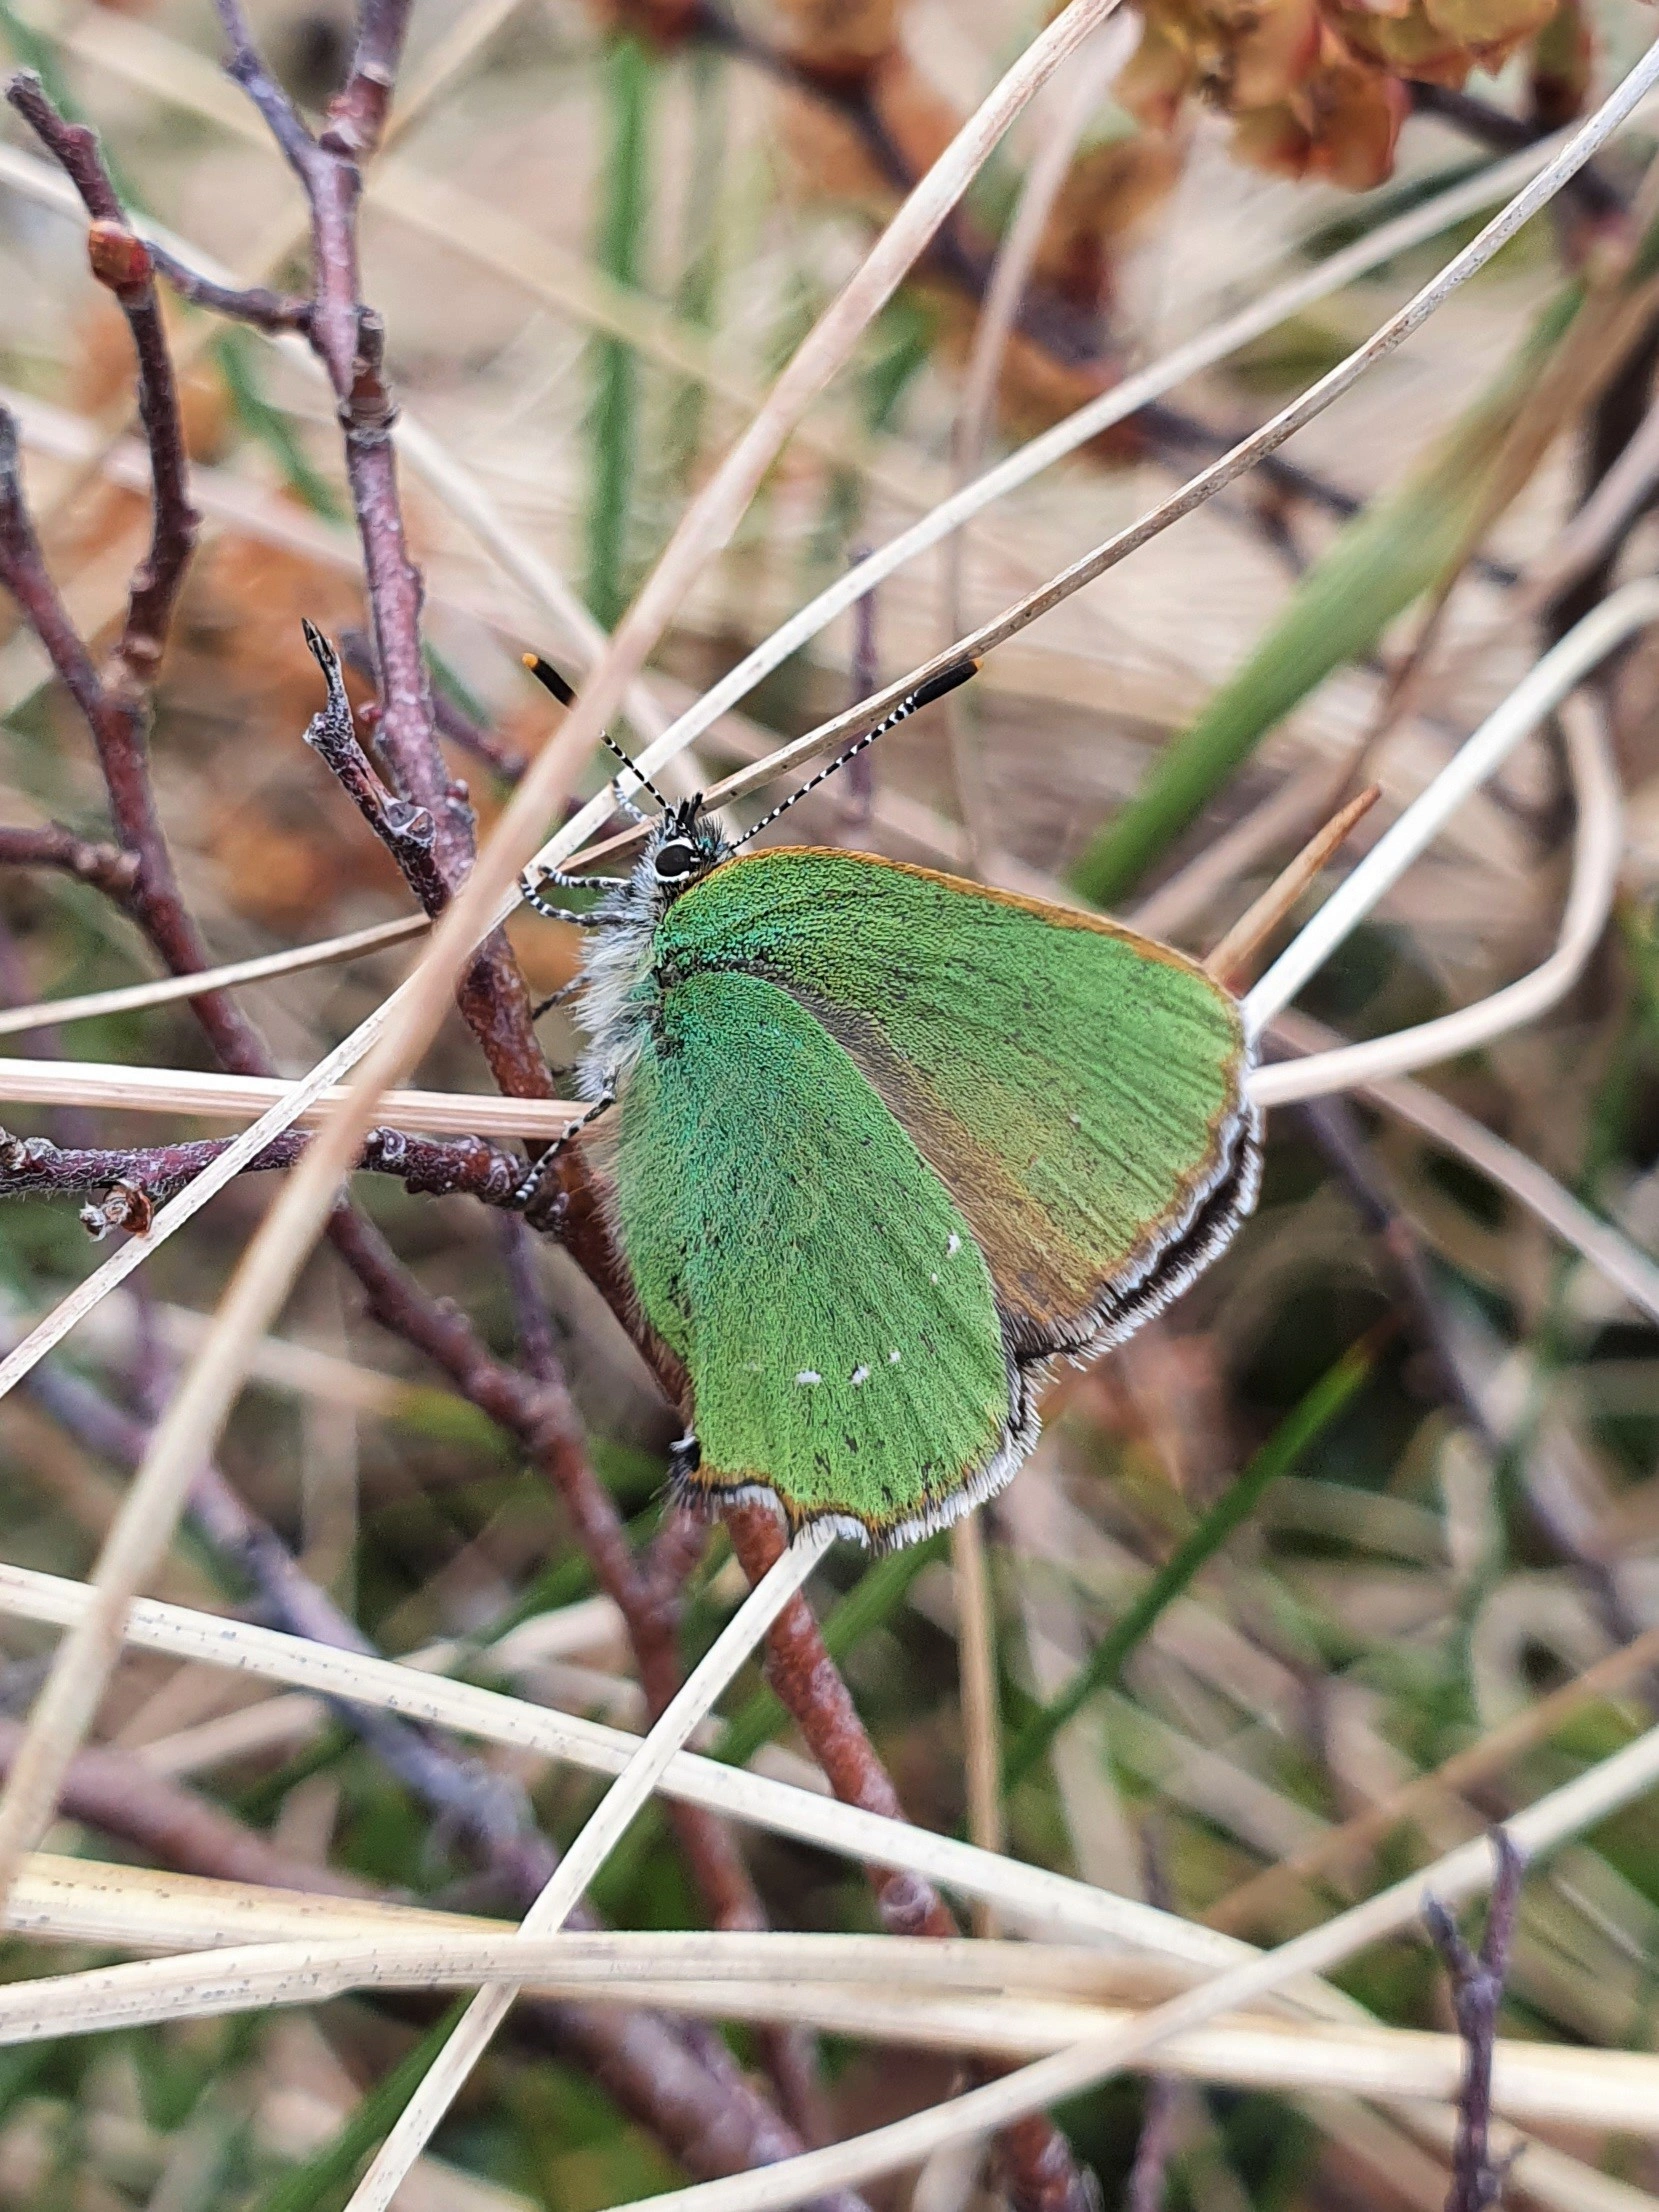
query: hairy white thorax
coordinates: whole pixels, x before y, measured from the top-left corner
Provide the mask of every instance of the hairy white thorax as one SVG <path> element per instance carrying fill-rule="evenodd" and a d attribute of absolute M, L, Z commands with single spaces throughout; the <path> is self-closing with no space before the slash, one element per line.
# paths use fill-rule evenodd
<path fill-rule="evenodd" d="M 648 984 L 655 961 L 654 939 L 658 925 L 675 899 L 728 856 L 732 848 L 693 803 L 657 820 L 629 879 L 608 892 L 595 910 L 597 925 L 589 930 L 583 965 L 583 983 L 573 1010 L 590 1040 L 577 1070 L 581 1097 L 593 1101 L 622 1089 L 650 1034 L 655 1001 Z M 670 862 L 681 862 L 670 874 L 664 871 Z"/>

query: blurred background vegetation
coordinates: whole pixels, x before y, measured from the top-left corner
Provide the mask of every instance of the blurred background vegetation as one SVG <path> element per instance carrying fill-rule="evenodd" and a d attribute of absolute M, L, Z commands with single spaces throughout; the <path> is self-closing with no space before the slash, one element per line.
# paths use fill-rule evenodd
<path fill-rule="evenodd" d="M 1000 1710 L 1015 1741 L 1258 1453 L 1283 1445 L 1259 1504 L 1006 1795 L 1013 1851 L 1271 1940 L 1540 1793 L 1646 1724 L 1652 1685 L 1603 1701 L 1330 1876 L 1233 1893 L 1659 1620 L 1659 1353 L 1652 1326 L 1488 1179 L 1367 1105 L 1277 1116 L 1262 1207 L 1221 1266 L 1120 1353 L 1056 1383 L 1044 1446 L 988 1517 Z M 1646 261 L 1654 133 L 1638 130 L 1290 450 L 1000 653 L 953 709 L 922 715 L 800 809 L 798 835 L 1078 890 L 1203 951 L 1356 779 L 1384 787 L 1361 851 L 1551 637 L 1656 549 L 1646 502 L 1558 589 L 1540 564 L 1648 418 L 1659 320 Z M 412 118 L 370 173 L 365 273 L 400 396 L 608 628 L 692 493 L 891 209 L 1038 23 L 1014 0 L 483 1 L 417 7 L 402 91 Z M 1639 6 L 1571 0 L 1151 0 L 1123 24 L 1041 239 L 995 392 L 992 454 L 1478 163 L 1571 121 L 1648 38 Z M 336 426 L 319 384 L 259 336 L 168 302 L 206 528 L 162 674 L 154 733 L 156 786 L 187 894 L 221 960 L 407 912 L 398 873 L 299 741 L 318 693 L 298 618 L 349 635 L 364 620 Z M 597 1586 L 569 1514 L 509 1438 L 383 1328 L 324 1253 L 232 1422 L 222 1471 L 381 1650 L 503 1630 Z M 0 2051 L 0 2203 L 75 2209 L 334 2203 L 338 2175 L 308 2160 L 431 2025 L 416 2009 L 346 1999 L 305 2013 Z M 856 558 L 939 500 L 962 471 L 962 383 L 991 264 L 1057 102 L 1021 123 L 701 582 L 654 664 L 664 702 L 681 704 Z M 1322 301 L 1001 503 L 967 534 L 955 585 L 930 555 L 785 666 L 703 742 L 723 769 L 922 658 L 1110 532 L 1348 351 L 1473 225 Z M 1435 1082 L 1644 1248 L 1659 1234 L 1659 652 L 1638 645 L 1609 686 L 1630 836 L 1617 928 L 1565 1006 Z M 304 282 L 296 189 L 195 0 L 0 0 L 0 50 L 99 127 L 130 202 L 247 278 Z M 132 1656 L 103 1712 L 107 1743 L 307 1860 L 408 1898 L 499 1908 L 473 1851 L 356 1732 L 235 1678 Z M 97 462 L 132 421 L 131 349 L 116 306 L 86 278 L 83 227 L 0 167 L 0 396 L 18 415 L 46 551 L 84 633 L 109 633 L 148 525 L 146 497 Z M 1347 1035 L 1377 1034 L 1471 1000 L 1535 963 L 1556 933 L 1573 821 L 1558 742 L 1547 734 L 1468 807 L 1303 1001 Z M 590 2069 L 522 2041 L 502 2044 L 443 2133 L 426 2203 L 585 2212 L 664 2186 L 678 2168 Z M 1659 1936 L 1659 1811 L 1627 1812 L 1529 1884 L 1504 2024 L 1511 2033 L 1653 2049 Z M 942 1542 L 878 1565 L 839 1552 L 816 1584 L 848 1682 L 913 1820 L 952 1831 L 965 1819 L 956 1588 Z M 527 643 L 575 666 L 578 650 L 406 468 L 435 679 L 482 824 L 557 717 L 518 667 Z M 1194 2212 L 1422 2202 L 1438 2171 L 1387 2173 L 1294 2102 L 1183 2089 L 1166 2194 Z M 270 1190 L 238 1183 L 68 1350 L 61 1372 L 131 1419 L 193 1340 Z M 672 1418 L 592 1288 L 545 1242 L 532 1259 L 594 1462 L 638 1545 L 653 1533 Z M 124 1477 L 105 1436 L 48 1394 L 0 1407 L 0 1557 L 83 1575 Z M 20 1003 L 154 972 L 120 911 L 71 875 L 0 871 L 0 996 Z M 0 816 L 106 832 L 85 730 L 8 608 L 0 609 Z M 516 1324 L 494 1216 L 360 1176 L 357 1195 L 422 1282 L 511 1354 Z M 373 1007 L 401 970 L 391 954 L 247 993 L 282 1068 L 301 1070 Z M 11 1197 L 0 1217 L 0 1295 L 12 1333 L 92 1264 L 74 1203 Z M 749 1833 L 742 1847 L 772 1920 L 801 1929 L 873 1926 L 865 1883 L 842 1861 Z M 820 2054 L 828 2126 L 848 2133 L 944 2093 L 945 2060 L 831 2038 Z M 619 1927 L 694 1926 L 700 1911 L 673 1831 L 649 1818 L 607 1869 L 594 1902 Z M 252 15 L 278 74 L 314 113 L 349 55 L 349 10 L 271 0 Z M 634 1664 L 613 1617 L 519 1692 L 638 1725 Z M 80 1025 L 34 1047 L 86 1059 L 208 1065 L 201 1034 L 178 1007 Z M 1349 1985 L 1394 2025 L 1447 2024 L 1432 1955 L 1404 1941 L 1367 1954 Z M 1061 2116 L 1111 2204 L 1123 2195 L 1143 2092 L 1119 2083 Z M 754 1670 L 728 1701 L 728 1750 L 798 1778 L 806 1755 Z M 248 1604 L 246 1580 L 198 1534 L 178 1545 L 159 1594 L 214 1608 Z M 573 1833 L 595 1789 L 563 1769 L 492 1753 L 552 1837 Z M 691 1574 L 681 1636 L 694 1657 L 738 1586 L 719 1539 Z M 154 1142 L 154 1123 L 16 1108 L 8 1122 L 67 1144 Z M 1656 2144 L 1560 2135 L 1588 2165 L 1659 2197 Z M 513 940 L 538 994 L 571 978 L 572 934 L 527 918 Z M 46 1642 L 6 1622 L 0 1704 L 26 1711 Z M 422 1073 L 432 1087 L 486 1088 L 475 1044 L 452 1023 Z M 144 1845 L 91 1819 L 56 1829 L 52 1848 L 143 1859 Z M 18 1973 L 89 1956 L 12 1947 Z"/>

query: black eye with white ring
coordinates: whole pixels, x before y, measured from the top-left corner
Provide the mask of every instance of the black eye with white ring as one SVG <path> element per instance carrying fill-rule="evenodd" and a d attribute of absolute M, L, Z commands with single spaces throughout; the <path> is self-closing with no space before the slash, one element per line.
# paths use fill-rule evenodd
<path fill-rule="evenodd" d="M 661 845 L 654 858 L 654 870 L 659 881 L 676 882 L 695 872 L 699 865 L 700 857 L 697 848 L 687 839 L 672 839 Z"/>

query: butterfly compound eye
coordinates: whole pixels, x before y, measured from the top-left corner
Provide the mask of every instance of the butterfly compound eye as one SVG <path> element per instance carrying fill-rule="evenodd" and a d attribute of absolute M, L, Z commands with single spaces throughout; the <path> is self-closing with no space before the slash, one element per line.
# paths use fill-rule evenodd
<path fill-rule="evenodd" d="M 664 882 L 677 882 L 694 873 L 700 863 L 696 847 L 687 839 L 671 839 L 662 845 L 655 856 L 654 867 L 657 878 Z"/>

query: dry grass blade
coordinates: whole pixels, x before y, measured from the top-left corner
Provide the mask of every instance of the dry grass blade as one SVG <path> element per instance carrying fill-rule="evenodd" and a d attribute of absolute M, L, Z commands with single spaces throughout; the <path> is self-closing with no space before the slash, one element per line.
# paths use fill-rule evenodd
<path fill-rule="evenodd" d="M 1442 1801 L 1448 1792 L 1463 1792 L 1495 1775 L 1527 1749 L 1545 1740 L 1587 1702 L 1611 1698 L 1632 1686 L 1659 1661 L 1659 1629 L 1650 1629 L 1426 1774 L 1419 1775 L 1351 1819 L 1329 1829 L 1313 1843 L 1235 1889 L 1205 1915 L 1206 1924 L 1232 1932 L 1247 1926 L 1323 1872 L 1345 1867 L 1383 1840 L 1398 1824 Z"/>
<path fill-rule="evenodd" d="M 1416 1083 L 1398 1079 L 1365 1084 L 1364 1093 L 1471 1165 L 1516 1198 L 1654 1322 L 1659 1322 L 1659 1269 L 1643 1251 L 1584 1206 L 1529 1156 L 1500 1138 L 1449 1101 Z"/>
<path fill-rule="evenodd" d="M 291 1087 L 278 1078 L 247 1077 L 88 1062 L 0 1059 L 0 1101 L 41 1105 L 77 1105 L 144 1113 L 187 1114 L 249 1122 L 282 1106 L 291 1096 Z M 407 1127 L 426 1129 L 436 1134 L 557 1137 L 587 1110 L 580 1102 L 479 1094 L 389 1091 L 381 1101 L 384 1117 Z M 302 1125 L 320 1122 L 348 1095 L 343 1087 L 332 1085 L 291 1121 Z"/>
<path fill-rule="evenodd" d="M 417 417 L 406 408 L 400 411 L 393 432 L 400 452 L 426 484 L 555 627 L 562 644 L 586 668 L 605 643 L 605 633 L 551 561 L 504 517 L 499 505 Z M 76 217 L 79 205 L 62 177 L 36 158 L 0 144 L 0 178 L 36 202 Z M 281 541 L 356 565 L 356 548 L 294 515 L 285 519 L 280 512 L 269 521 L 257 518 L 266 535 L 281 533 Z M 162 225 L 135 218 L 134 229 L 210 280 L 234 288 L 236 275 L 193 244 Z M 626 711 L 636 727 L 650 736 L 663 732 L 671 719 L 642 679 L 629 686 Z M 294 336 L 257 332 L 263 341 L 312 381 L 322 381 L 319 365 L 309 348 Z M 74 455 L 91 471 L 119 472 L 125 444 L 100 444 L 83 436 L 75 441 Z M 231 520 L 248 522 L 247 492 L 234 481 L 219 495 L 218 508 Z M 212 511 L 216 472 L 195 472 L 195 488 L 208 494 L 202 503 Z M 286 237 L 278 261 L 286 259 L 299 239 Z M 189 358 L 188 349 L 180 348 L 181 364 Z"/>
<path fill-rule="evenodd" d="M 1558 1002 L 1577 980 L 1601 936 L 1612 909 L 1623 848 L 1622 794 L 1601 708 L 1585 694 L 1565 699 L 1560 710 L 1578 814 L 1571 885 L 1555 951 L 1531 974 L 1459 1011 L 1388 1036 L 1264 1072 L 1258 1097 L 1265 1104 L 1315 1096 L 1453 1058 L 1527 1024 Z"/>
<path fill-rule="evenodd" d="M 1204 958 L 1204 970 L 1218 980 L 1233 984 L 1353 829 L 1382 795 L 1375 783 L 1353 797 L 1303 848 Z"/>
<path fill-rule="evenodd" d="M 741 795 L 878 720 L 920 687 L 967 659 L 978 660 L 1013 638 L 1227 487 L 1305 427 L 1415 332 L 1565 186 L 1659 83 L 1659 50 L 1656 44 L 1554 158 L 1474 239 L 1363 344 L 1259 428 L 1185 483 L 1177 492 L 992 619 L 862 702 L 713 788 L 710 798 L 722 802 Z M 642 755 L 639 765 L 647 773 L 679 742 L 699 734 L 697 714 L 724 710 L 737 695 L 728 690 L 736 672 Z M 557 866 L 574 849 L 562 834 L 537 854 L 534 866 Z M 597 850 L 608 851 L 633 840 L 620 836 Z"/>
<path fill-rule="evenodd" d="M 756 1586 L 687 1679 L 575 1839 L 554 1876 L 524 1918 L 524 1935 L 550 1934 L 562 1925 L 692 1732 L 833 1542 L 832 1532 L 824 1529 L 800 1533 Z M 514 2001 L 518 1989 L 510 1984 L 484 1990 L 476 1997 L 415 2092 L 351 2198 L 349 2212 L 385 2212 Z"/>
<path fill-rule="evenodd" d="M 195 973 L 158 978 L 151 981 L 27 1006 L 0 1009 L 0 1036 L 148 1008 L 216 990 L 308 971 L 320 966 L 347 961 L 424 934 L 430 926 L 425 916 L 414 916 L 270 954 L 250 958 Z"/>
<path fill-rule="evenodd" d="M 983 1513 L 965 1515 L 952 1529 L 951 1550 L 956 1602 L 959 1673 L 963 1722 L 969 1834 L 973 1844 L 988 1852 L 1001 1852 L 1006 1846 L 1001 1794 L 1002 1753 L 998 1703 L 998 1670 L 994 1610 Z M 975 1913 L 975 1932 L 985 1937 L 995 1931 L 990 1917 L 982 1906 Z"/>
<path fill-rule="evenodd" d="M 938 1943 L 891 1939 L 834 1938 L 838 1959 L 820 1938 L 718 1936 L 686 1946 L 672 1936 L 536 1937 L 435 1913 L 353 1907 L 291 1893 L 250 1893 L 247 1914 L 293 1936 L 232 1950 L 33 1979 L 0 1990 L 0 2046 L 311 2002 L 351 1989 L 435 1989 L 518 1980 L 541 1996 L 631 2004 L 754 2022 L 802 2017 L 831 2032 L 919 2048 L 1025 2057 L 1133 2025 L 1134 2015 L 1072 1970 L 1080 1963 L 1021 1945 L 1023 1972 L 982 1957 L 953 1972 Z M 1170 2040 L 1157 2054 L 1159 2069 L 1238 2087 L 1442 2100 L 1456 2095 L 1463 2049 L 1452 2035 L 1307 2023 L 1258 2016 L 1239 2016 Z M 1576 2123 L 1650 2135 L 1659 2130 L 1659 2059 L 1648 2053 L 1605 2053 L 1503 2041 L 1495 2047 L 1494 2106 L 1515 2121 Z M 52 1930 L 74 1939 L 107 1920 L 107 1875 L 89 1869 L 82 1879 L 104 1914 L 66 1911 L 62 1878 L 50 1884 Z M 342 1954 L 313 1965 L 309 1947 L 338 1928 Z M 201 1895 L 185 1908 L 230 1917 L 240 1902 Z M 233 1884 L 197 1883 L 197 1891 L 232 1890 Z"/>
<path fill-rule="evenodd" d="M 1016 1922 L 1216 1967 L 1242 1955 L 1243 1946 L 1140 1902 L 769 1778 L 684 1752 L 669 1764 L 662 1786 L 667 1794 L 862 1861 L 917 1873 L 970 1899 L 984 1898 Z M 348 1700 L 491 1742 L 519 1747 L 601 1774 L 619 1774 L 640 1740 L 622 1730 L 390 1661 L 314 1644 L 240 1621 L 141 1599 L 130 1612 L 125 1637 L 135 1647 Z M 93 1601 L 87 1586 L 0 1562 L 0 1614 L 68 1627 L 86 1616 Z"/>
<path fill-rule="evenodd" d="M 1526 191 L 1374 340 L 1259 434 L 1191 482 L 1182 493 L 1003 619 L 1015 629 L 1231 480 L 1231 475 L 1290 434 L 1289 415 L 1303 420 L 1338 394 L 1336 380 L 1349 381 L 1422 319 L 1481 263 L 1633 113 L 1659 71 L 1659 49 L 1641 63 Z M 288 1107 L 274 1110 L 157 1213 L 144 1245 L 125 1244 L 0 1365 L 1 1395 L 93 1307 L 255 1156 L 346 1069 L 367 1056 L 404 1011 L 401 993 L 386 1003 L 294 1089 Z M 728 780 L 709 795 L 715 803 L 756 786 L 880 715 L 916 686 L 916 675 Z M 471 928 L 479 935 L 511 911 L 510 895 L 476 916 L 472 908 L 481 894 L 481 871 L 446 919 L 441 958 L 452 965 L 458 959 L 457 942 Z M 601 820 L 605 800 L 591 803 L 535 857 L 537 866 L 557 866 L 569 857 Z M 684 717 L 642 755 L 641 769 L 651 774 L 695 733 Z M 358 1131 L 340 1126 L 328 1155 L 319 1146 L 309 1168 L 320 1184 L 324 1166 L 341 1173 Z M 541 761 L 549 776 L 568 772 L 559 747 L 577 743 L 569 727 Z M 406 1055 L 403 1046 L 387 1054 L 385 1081 Z M 632 841 L 624 837 L 612 840 L 602 852 Z M 497 834 L 506 834 L 519 817 L 513 814 Z"/>
<path fill-rule="evenodd" d="M 1006 496 L 1146 405 L 1297 316 L 1321 300 L 1519 189 L 1570 147 L 1574 134 L 1565 131 L 1479 173 L 1361 238 L 1123 381 L 1021 447 L 842 575 L 748 655 L 676 721 L 671 736 L 691 742 L 861 597 Z M 827 745 L 844 727 L 839 723 L 817 741 Z M 729 780 L 722 795 L 733 795 L 740 786 Z"/>
<path fill-rule="evenodd" d="M 953 491 L 958 494 L 983 469 L 1009 344 L 1050 219 L 1090 120 L 1127 57 L 1133 27 L 1117 18 L 1080 53 L 1070 74 L 1051 88 L 1040 139 L 990 271 L 957 406 L 952 441 Z M 977 874 L 991 844 L 961 701 L 952 698 L 945 711 L 959 809 Z M 941 598 L 943 635 L 953 637 L 967 625 L 963 596 L 964 532 L 955 528 L 945 541 Z M 810 607 L 794 619 L 800 624 L 813 616 Z M 760 651 L 768 656 L 778 648 L 775 639 Z M 848 587 L 866 564 L 858 563 Z M 876 560 L 892 557 L 891 546 Z"/>
<path fill-rule="evenodd" d="M 1127 2028 L 1079 2045 L 908 2119 L 758 2173 L 663 2194 L 648 2201 L 664 2212 L 781 2212 L 833 2188 L 849 2187 L 910 2165 L 948 2144 L 978 2137 L 1098 2084 L 1165 2043 L 1308 1975 L 1326 1972 L 1385 1936 L 1416 1925 L 1427 1895 L 1452 1905 L 1486 1889 L 1492 1877 L 1492 1852 L 1484 1839 L 1445 1855 L 1431 1866 L 1324 1925 L 1160 2005 Z M 1535 1858 L 1659 1785 L 1659 1730 L 1654 1730 L 1504 1824 L 1516 1845 Z"/>
<path fill-rule="evenodd" d="M 1244 1019 L 1251 1034 L 1259 1034 L 1433 839 L 1457 808 L 1588 674 L 1625 639 L 1659 617 L 1659 585 L 1644 581 L 1626 586 L 1588 615 L 1539 662 L 1369 853 L 1244 999 Z M 1561 948 L 1583 957 L 1585 932 L 1600 933 L 1620 849 L 1620 796 L 1603 741 L 1581 721 L 1576 761 L 1589 778 L 1580 829 L 1581 858 Z M 1548 994 L 1567 965 L 1558 971 L 1547 963 L 1538 995 L 1525 983 L 1483 1004 L 1501 1007 L 1494 1034 L 1552 1002 Z M 1302 1062 L 1293 1076 L 1261 1070 L 1261 1101 L 1317 1094 L 1293 1085 L 1312 1082 L 1312 1062 Z M 1449 1022 L 1460 1023 L 1462 1041 L 1444 1045 L 1446 1051 L 1465 1049 L 1480 1038 L 1484 1011 L 1473 1009 L 1405 1036 L 1444 1038 Z M 1349 1080 L 1403 1071 L 1390 1057 L 1396 1040 L 1359 1062 L 1340 1056 L 1355 1071 Z M 1566 973 L 1554 996 L 1572 980 Z"/>

